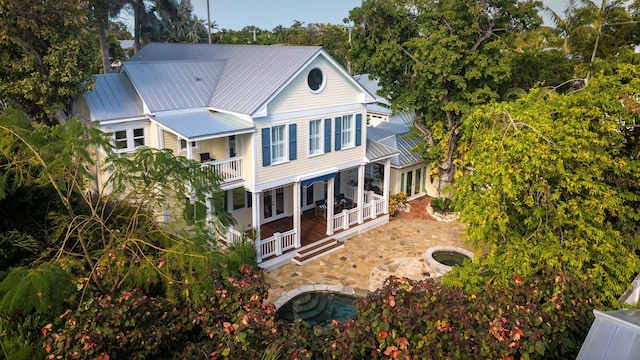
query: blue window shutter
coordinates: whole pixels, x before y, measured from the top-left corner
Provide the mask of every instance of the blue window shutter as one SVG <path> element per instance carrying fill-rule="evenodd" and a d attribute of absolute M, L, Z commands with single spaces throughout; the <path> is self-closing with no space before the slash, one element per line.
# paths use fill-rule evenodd
<path fill-rule="evenodd" d="M 341 149 L 341 141 L 342 143 L 341 134 L 341 117 L 336 117 L 335 120 L 335 150 L 337 151 Z"/>
<path fill-rule="evenodd" d="M 362 114 L 356 114 L 356 122 L 355 129 L 356 127 L 355 138 L 355 144 L 356 146 L 360 146 L 362 141 Z"/>
<path fill-rule="evenodd" d="M 325 125 L 324 132 L 324 152 L 327 153 L 331 152 L 331 120 L 332 119 L 329 118 L 325 119 L 324 127 Z"/>
<path fill-rule="evenodd" d="M 289 127 L 289 160 L 296 160 L 297 156 L 297 125 L 295 124 L 290 124 Z"/>
<path fill-rule="evenodd" d="M 263 128 L 262 131 L 262 154 L 263 166 L 269 166 L 271 163 L 271 154 L 270 150 L 271 146 L 270 134 L 271 130 L 270 128 Z"/>

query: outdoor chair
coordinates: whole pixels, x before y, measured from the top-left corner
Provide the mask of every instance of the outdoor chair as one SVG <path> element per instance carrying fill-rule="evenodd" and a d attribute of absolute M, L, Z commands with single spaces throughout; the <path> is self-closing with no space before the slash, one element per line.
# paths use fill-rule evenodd
<path fill-rule="evenodd" d="M 351 209 L 353 206 L 353 202 L 352 200 L 345 197 L 344 193 L 340 193 L 337 198 L 337 201 L 343 209 Z"/>
<path fill-rule="evenodd" d="M 208 161 L 212 161 L 214 160 L 210 157 L 210 153 L 208 152 L 203 152 L 205 153 L 200 153 L 200 159 L 201 163 L 208 162 Z"/>
<path fill-rule="evenodd" d="M 325 200 L 319 200 L 314 203 L 316 204 L 315 211 L 315 216 L 325 219 L 326 219 L 327 213 L 327 205 Z"/>

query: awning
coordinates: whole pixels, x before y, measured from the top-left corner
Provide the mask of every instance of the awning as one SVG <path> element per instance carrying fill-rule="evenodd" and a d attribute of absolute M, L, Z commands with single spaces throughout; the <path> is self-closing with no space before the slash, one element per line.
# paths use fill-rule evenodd
<path fill-rule="evenodd" d="M 316 177 L 310 179 L 302 180 L 301 183 L 302 186 L 308 186 L 316 182 L 327 180 L 333 178 L 337 177 L 337 173 L 330 173 L 328 174 L 327 174 Z"/>

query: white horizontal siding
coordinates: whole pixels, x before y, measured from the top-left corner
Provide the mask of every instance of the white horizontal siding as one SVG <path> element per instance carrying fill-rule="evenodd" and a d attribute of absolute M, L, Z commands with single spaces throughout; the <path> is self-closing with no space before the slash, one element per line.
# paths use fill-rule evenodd
<path fill-rule="evenodd" d="M 360 91 L 345 79 L 341 73 L 336 72 L 334 66 L 325 59 L 320 57 L 308 66 L 306 70 L 301 72 L 278 96 L 269 103 L 268 108 L 269 114 L 275 114 L 292 112 L 317 108 L 323 108 L 351 104 L 360 102 Z M 326 85 L 321 93 L 313 93 L 309 88 L 307 82 L 308 71 L 316 67 L 321 69 L 325 78 Z"/>
<path fill-rule="evenodd" d="M 265 183 L 293 176 L 307 174 L 321 171 L 329 167 L 336 167 L 340 168 L 340 164 L 348 163 L 365 159 L 366 130 L 366 126 L 362 126 L 362 145 L 351 148 L 335 151 L 335 118 L 343 114 L 333 113 L 321 118 L 331 118 L 332 125 L 331 144 L 331 152 L 309 157 L 308 153 L 309 141 L 308 124 L 310 119 L 298 119 L 287 122 L 287 124 L 297 123 L 297 159 L 295 160 L 268 166 L 263 166 L 262 157 L 262 138 L 260 135 L 264 126 L 257 129 L 255 138 L 257 143 L 256 160 L 258 172 L 257 183 Z"/>

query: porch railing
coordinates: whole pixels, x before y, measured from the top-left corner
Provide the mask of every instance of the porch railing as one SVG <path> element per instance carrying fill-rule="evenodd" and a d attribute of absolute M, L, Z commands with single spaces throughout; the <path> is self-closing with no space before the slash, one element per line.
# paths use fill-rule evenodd
<path fill-rule="evenodd" d="M 220 176 L 223 182 L 228 182 L 243 179 L 243 158 L 239 157 L 236 157 L 228 159 L 213 161 L 202 163 L 203 170 L 207 173 L 211 172 L 211 174 L 216 173 Z"/>
<path fill-rule="evenodd" d="M 365 194 L 365 203 L 363 207 L 363 219 L 375 218 L 380 215 L 384 214 L 385 201 L 383 196 L 378 195 L 371 191 L 367 191 Z"/>
<path fill-rule="evenodd" d="M 346 209 L 339 213 L 334 215 L 333 222 L 333 226 L 334 230 L 338 230 L 343 229 L 345 230 L 354 225 L 358 223 L 358 208 L 354 208 L 352 209 Z"/>
<path fill-rule="evenodd" d="M 356 201 L 357 197 L 358 191 L 357 187 L 349 186 L 347 186 L 345 192 L 345 197 L 354 201 Z"/>
<path fill-rule="evenodd" d="M 262 258 L 263 259 L 270 256 L 280 256 L 283 252 L 296 247 L 296 229 L 281 233 L 274 233 L 274 235 L 268 238 L 259 241 L 257 259 L 258 263 L 262 262 Z"/>

